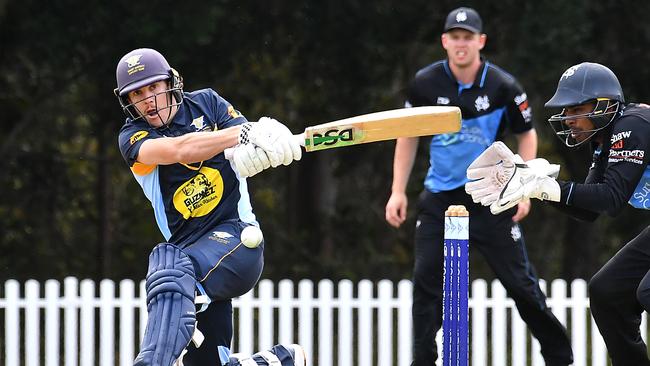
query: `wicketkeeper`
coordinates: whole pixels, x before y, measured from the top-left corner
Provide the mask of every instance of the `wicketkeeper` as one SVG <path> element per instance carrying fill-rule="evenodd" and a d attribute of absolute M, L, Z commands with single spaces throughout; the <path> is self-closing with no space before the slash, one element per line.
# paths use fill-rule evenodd
<path fill-rule="evenodd" d="M 253 123 L 249 122 L 228 102 L 211 89 L 183 92 L 183 80 L 159 52 L 147 48 L 133 50 L 121 58 L 116 69 L 117 86 L 115 93 L 127 118 L 119 134 L 119 147 L 135 178 L 152 204 L 156 221 L 165 241 L 154 248 L 150 256 L 146 281 L 148 320 L 140 351 L 134 364 L 140 366 L 165 366 L 176 365 L 197 366 L 219 365 L 238 366 L 276 365 L 287 366 L 306 366 L 304 352 L 299 345 L 278 345 L 269 350 L 250 355 L 231 354 L 229 349 L 233 333 L 231 298 L 242 295 L 254 287 L 262 272 L 264 243 L 261 234 L 250 236 L 259 239 L 255 244 L 239 238 L 244 228 L 260 228 L 251 206 L 245 177 L 254 175 L 271 166 L 286 165 L 301 158 L 301 148 L 285 125 L 269 117 Z M 225 159 L 223 150 L 234 146 L 232 162 Z"/>
<path fill-rule="evenodd" d="M 617 215 L 626 203 L 640 209 L 650 209 L 650 171 L 648 164 L 650 157 L 650 107 L 642 104 L 624 104 L 624 95 L 618 79 L 612 71 L 603 65 L 585 62 L 571 67 L 561 75 L 555 95 L 544 105 L 549 108 L 562 108 L 562 112 L 549 118 L 549 122 L 563 142 L 570 147 L 589 144 L 593 151 L 593 160 L 585 183 L 556 180 L 560 167 L 540 158 L 525 162 L 501 143 L 495 143 L 474 161 L 467 170 L 468 178 L 475 180 L 465 186 L 474 201 L 490 207 L 492 213 L 497 214 L 528 198 L 537 198 L 547 202 L 578 219 L 592 221 L 601 213 Z M 646 346 L 641 337 L 639 329 L 643 310 L 650 311 L 650 225 L 629 242 L 594 275 L 589 284 L 590 300 L 592 314 L 607 346 L 613 366 L 650 366 Z"/>

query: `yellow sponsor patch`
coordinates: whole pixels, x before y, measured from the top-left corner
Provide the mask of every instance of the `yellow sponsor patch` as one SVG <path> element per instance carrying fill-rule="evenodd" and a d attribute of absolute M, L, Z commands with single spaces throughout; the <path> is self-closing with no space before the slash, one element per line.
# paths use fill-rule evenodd
<path fill-rule="evenodd" d="M 241 115 L 237 110 L 236 111 L 232 105 L 229 105 L 228 108 L 228 113 L 231 117 L 236 118 L 240 117 Z"/>
<path fill-rule="evenodd" d="M 204 216 L 211 212 L 220 202 L 223 197 L 224 183 L 220 172 L 216 169 L 208 167 L 202 167 L 193 178 L 182 184 L 175 192 L 173 198 L 173 203 L 175 208 L 186 220 L 192 217 L 199 217 Z"/>
<path fill-rule="evenodd" d="M 129 139 L 131 145 L 135 144 L 138 141 L 147 136 L 149 132 L 147 131 L 138 131 L 130 137 L 130 141 Z"/>

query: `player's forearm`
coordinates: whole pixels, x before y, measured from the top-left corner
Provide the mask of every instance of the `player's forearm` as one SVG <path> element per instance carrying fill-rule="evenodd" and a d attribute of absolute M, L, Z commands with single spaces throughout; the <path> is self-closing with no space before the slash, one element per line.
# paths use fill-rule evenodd
<path fill-rule="evenodd" d="M 140 150 L 138 156 L 138 161 L 145 164 L 155 164 L 194 163 L 208 159 L 222 152 L 227 148 L 237 144 L 240 127 L 235 126 L 229 128 L 212 132 L 195 132 L 176 137 L 153 139 L 144 142 Z"/>
<path fill-rule="evenodd" d="M 527 161 L 536 158 L 537 146 L 538 144 L 536 131 L 533 129 L 530 130 L 516 135 L 517 142 L 518 146 L 518 153 L 524 161 Z"/>
<path fill-rule="evenodd" d="M 415 159 L 418 143 L 418 137 L 412 138 L 401 138 L 397 139 L 394 158 L 393 169 L 393 175 L 392 192 L 397 192 L 401 193 L 405 192 L 408 181 Z"/>

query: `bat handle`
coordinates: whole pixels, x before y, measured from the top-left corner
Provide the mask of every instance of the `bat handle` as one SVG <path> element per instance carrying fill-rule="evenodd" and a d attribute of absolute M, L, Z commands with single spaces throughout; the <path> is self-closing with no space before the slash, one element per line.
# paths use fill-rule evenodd
<path fill-rule="evenodd" d="M 305 136 L 304 132 L 299 134 L 293 135 L 293 138 L 296 139 L 299 144 L 304 147 L 305 145 Z M 224 155 L 227 160 L 232 160 L 235 146 L 227 148 L 224 151 Z"/>

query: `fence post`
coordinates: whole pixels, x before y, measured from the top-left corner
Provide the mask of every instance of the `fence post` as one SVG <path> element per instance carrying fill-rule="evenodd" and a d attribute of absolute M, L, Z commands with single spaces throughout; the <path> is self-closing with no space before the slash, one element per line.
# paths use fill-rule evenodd
<path fill-rule="evenodd" d="M 359 333 L 357 346 L 358 352 L 358 366 L 369 366 L 373 365 L 373 333 L 373 311 L 371 303 L 373 299 L 373 283 L 369 280 L 361 280 L 358 284 L 358 327 Z"/>
<path fill-rule="evenodd" d="M 104 278 L 100 283 L 100 343 L 99 352 L 100 366 L 114 366 L 115 345 L 114 342 L 115 338 L 114 327 L 115 286 L 114 282 Z"/>
<path fill-rule="evenodd" d="M 393 314 L 392 310 L 393 290 L 393 285 L 391 280 L 381 280 L 378 284 L 378 354 L 377 366 L 388 366 L 392 365 L 393 359 Z"/>
<path fill-rule="evenodd" d="M 351 280 L 341 280 L 338 284 L 338 328 L 337 332 L 338 344 L 338 366 L 353 366 L 353 336 L 354 332 L 353 325 L 352 309 L 353 287 Z"/>
<path fill-rule="evenodd" d="M 318 366 L 333 366 L 333 346 L 332 348 L 333 336 L 332 330 L 333 324 L 333 311 L 332 307 L 333 297 L 333 284 L 331 280 L 321 280 L 318 284 Z"/>
<path fill-rule="evenodd" d="M 279 282 L 279 304 L 288 306 L 279 306 L 279 343 L 284 344 L 289 344 L 298 342 L 294 338 L 294 304 L 294 290 L 293 281 L 286 279 L 284 279 Z"/>
<path fill-rule="evenodd" d="M 250 354 L 254 353 L 254 336 L 253 313 L 253 306 L 252 302 L 254 301 L 253 293 L 254 289 L 251 289 L 249 292 L 239 297 L 238 301 L 239 307 L 238 311 L 239 317 L 239 330 L 237 333 L 237 338 L 238 340 L 235 352 L 239 352 L 250 355 Z"/>
<path fill-rule="evenodd" d="M 45 329 L 46 333 L 45 338 L 46 343 L 45 348 L 45 358 L 46 366 L 60 366 L 60 355 L 59 351 L 60 343 L 60 334 L 59 330 L 60 326 L 60 317 L 59 313 L 60 299 L 60 285 L 58 281 L 54 280 L 47 280 L 45 284 L 45 299 L 46 303 L 45 308 Z"/>
<path fill-rule="evenodd" d="M 492 324 L 491 328 L 492 344 L 492 365 L 506 365 L 507 345 L 507 330 L 505 326 L 507 319 L 506 315 L 507 311 L 506 296 L 506 291 L 500 281 L 494 280 L 491 287 L 492 313 Z"/>
<path fill-rule="evenodd" d="M 89 279 L 81 280 L 81 285 L 80 294 L 81 298 L 80 307 L 81 326 L 80 333 L 80 362 L 81 366 L 95 366 L 95 336 L 96 332 L 95 321 L 95 306 L 94 302 L 96 294 L 95 293 L 95 282 Z"/>
<path fill-rule="evenodd" d="M 472 282 L 470 303 L 471 313 L 471 326 L 472 330 L 471 337 L 471 345 L 472 365 L 482 365 L 486 363 L 487 359 L 487 284 L 485 280 L 477 279 Z"/>
<path fill-rule="evenodd" d="M 134 358 L 134 346 L 135 342 L 134 337 L 135 332 L 134 311 L 134 307 L 138 305 L 135 301 L 135 283 L 131 280 L 121 280 L 119 286 L 119 322 L 120 326 L 119 349 L 119 365 L 124 366 L 132 365 Z"/>
<path fill-rule="evenodd" d="M 299 337 L 299 342 L 306 352 L 308 359 L 314 360 L 315 358 L 313 336 L 314 331 L 313 308 L 314 301 L 313 292 L 313 282 L 309 280 L 305 279 L 300 281 L 298 285 L 299 307 L 298 311 Z"/>
<path fill-rule="evenodd" d="M 570 296 L 571 302 L 570 306 L 571 310 L 571 328 L 570 332 L 572 341 L 572 346 L 574 358 L 574 366 L 587 366 L 587 354 L 586 350 L 587 330 L 587 314 L 586 309 L 588 305 L 586 283 L 583 279 L 575 279 L 571 284 L 571 292 Z"/>
<path fill-rule="evenodd" d="M 259 339 L 258 348 L 254 351 L 268 350 L 273 346 L 274 332 L 274 318 L 273 313 L 274 301 L 274 285 L 272 281 L 267 279 L 265 279 L 259 282 L 258 299 L 259 318 L 258 325 L 259 334 L 258 335 Z"/>
<path fill-rule="evenodd" d="M 411 364 L 412 352 L 411 348 L 412 336 L 412 324 L 411 307 L 412 303 L 411 299 L 412 295 L 412 285 L 410 280 L 401 280 L 398 285 L 398 315 L 397 350 L 398 354 L 397 356 L 398 366 L 407 365 Z"/>
<path fill-rule="evenodd" d="M 19 314 L 19 308 L 18 304 L 20 294 L 18 281 L 13 280 L 9 280 L 5 282 L 6 309 L 5 310 L 5 337 L 6 341 L 5 348 L 6 366 L 19 366 L 20 354 L 20 329 L 19 325 L 20 321 Z"/>
<path fill-rule="evenodd" d="M 24 331 L 25 341 L 24 345 L 25 365 L 28 366 L 40 366 L 40 346 L 41 342 L 40 333 L 40 309 L 39 305 L 40 295 L 40 283 L 35 280 L 28 280 L 25 284 L 25 327 Z"/>
<path fill-rule="evenodd" d="M 77 366 L 78 354 L 78 280 L 74 277 L 66 277 L 64 280 L 64 297 L 63 301 L 64 313 L 64 358 L 66 366 Z"/>

